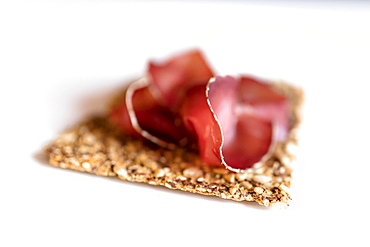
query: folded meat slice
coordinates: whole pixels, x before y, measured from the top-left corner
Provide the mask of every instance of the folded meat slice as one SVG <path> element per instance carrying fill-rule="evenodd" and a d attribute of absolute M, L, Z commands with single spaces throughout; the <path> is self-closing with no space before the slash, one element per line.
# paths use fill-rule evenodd
<path fill-rule="evenodd" d="M 126 90 L 124 99 L 112 109 L 110 116 L 110 120 L 122 131 L 136 137 L 143 137 L 161 146 L 168 148 L 172 148 L 173 144 L 178 145 L 185 141 L 187 135 L 179 115 L 158 103 L 156 99 L 152 95 L 149 89 L 145 78 L 141 78 L 130 85 Z"/>
<path fill-rule="evenodd" d="M 202 54 L 199 50 L 195 50 L 179 55 L 163 63 L 149 62 L 147 76 L 132 83 L 126 90 L 124 100 L 114 107 L 110 115 L 110 120 L 124 132 L 139 137 L 143 137 L 161 146 L 170 148 L 174 145 L 184 146 L 189 143 L 188 134 L 179 115 L 178 110 L 181 105 L 188 90 L 198 85 L 206 85 L 213 73 Z"/>
<path fill-rule="evenodd" d="M 249 168 L 267 157 L 277 138 L 283 139 L 283 133 L 287 133 L 287 104 L 286 99 L 273 91 L 269 86 L 249 77 L 232 77 L 228 76 L 222 77 L 218 76 L 211 80 L 206 87 L 198 87 L 188 92 L 187 99 L 184 103 L 180 114 L 183 118 L 184 123 L 188 130 L 195 135 L 199 146 L 200 155 L 205 162 L 214 165 L 222 164 L 232 170 L 237 170 Z M 281 133 L 278 138 L 277 133 Z"/>
<path fill-rule="evenodd" d="M 180 110 L 180 114 L 182 117 L 183 122 L 189 134 L 189 138 L 198 144 L 199 153 L 203 161 L 212 165 L 222 165 L 220 154 L 220 148 L 223 142 L 223 137 L 219 125 L 213 115 L 206 99 L 206 91 L 207 85 L 198 85 L 187 92 L 187 96 L 182 105 Z"/>
<path fill-rule="evenodd" d="M 185 96 L 186 92 L 194 86 L 207 84 L 208 80 L 214 76 L 214 74 L 203 55 L 199 50 L 192 50 L 192 51 L 176 56 L 163 63 L 150 62 L 148 68 L 148 77 L 152 84 L 151 89 L 154 95 L 161 104 L 165 105 L 174 111 L 179 108 Z"/>
<path fill-rule="evenodd" d="M 288 132 L 288 103 L 286 98 L 272 90 L 271 86 L 255 78 L 244 76 L 218 76 L 214 77 L 213 73 L 200 52 L 196 50 L 175 57 L 163 63 L 149 63 L 147 76 L 131 84 L 126 91 L 124 99 L 114 107 L 110 115 L 111 121 L 123 131 L 134 136 L 145 138 L 161 146 L 170 148 L 175 145 L 196 144 L 200 155 L 204 162 L 213 165 L 223 165 L 231 170 L 237 171 L 248 168 L 268 157 L 276 141 L 284 140 Z"/>
<path fill-rule="evenodd" d="M 240 114 L 252 114 L 257 117 L 274 123 L 275 137 L 277 141 L 281 141 L 287 138 L 289 126 L 288 105 L 288 101 L 286 97 L 274 91 L 269 83 L 262 80 L 247 76 L 242 76 L 238 92 L 238 100 L 239 102 L 237 110 Z"/>

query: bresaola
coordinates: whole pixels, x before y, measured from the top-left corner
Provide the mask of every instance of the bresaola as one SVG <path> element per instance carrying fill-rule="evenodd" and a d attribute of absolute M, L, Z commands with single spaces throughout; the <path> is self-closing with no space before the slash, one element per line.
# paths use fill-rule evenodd
<path fill-rule="evenodd" d="M 211 165 L 223 165 L 230 170 L 237 171 L 249 168 L 267 158 L 275 142 L 284 140 L 287 136 L 288 130 L 288 102 L 286 98 L 273 90 L 270 85 L 254 78 L 243 76 L 215 76 L 200 51 L 195 50 L 176 56 L 163 63 L 150 62 L 148 68 L 147 75 L 129 85 L 122 100 L 113 108 L 110 114 L 110 119 L 120 130 L 133 136 L 147 139 L 163 147 L 170 148 L 177 146 L 189 147 L 196 144 L 199 154 L 204 162 Z"/>

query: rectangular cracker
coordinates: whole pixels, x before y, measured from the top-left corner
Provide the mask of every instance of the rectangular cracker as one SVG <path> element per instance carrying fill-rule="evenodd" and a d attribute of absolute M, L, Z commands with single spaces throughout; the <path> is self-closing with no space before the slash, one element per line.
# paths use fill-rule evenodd
<path fill-rule="evenodd" d="M 290 130 L 288 139 L 282 143 L 278 143 L 272 155 L 264 164 L 249 169 L 242 173 L 234 173 L 222 167 L 215 167 L 204 164 L 196 153 L 190 153 L 180 147 L 172 151 L 158 147 L 144 141 L 133 139 L 128 136 L 124 136 L 108 123 L 106 116 L 92 117 L 80 123 L 63 133 L 44 149 L 49 157 L 49 162 L 52 166 L 96 174 L 102 176 L 116 176 L 121 179 L 126 180 L 164 186 L 171 189 L 176 189 L 196 193 L 216 196 L 237 201 L 255 201 L 262 205 L 269 206 L 287 206 L 290 200 L 289 189 L 292 177 L 292 170 L 291 163 L 295 157 L 290 151 L 292 146 L 297 145 L 297 129 L 301 120 L 300 113 L 303 95 L 301 90 L 285 83 L 273 83 L 274 88 L 288 97 L 290 104 Z"/>

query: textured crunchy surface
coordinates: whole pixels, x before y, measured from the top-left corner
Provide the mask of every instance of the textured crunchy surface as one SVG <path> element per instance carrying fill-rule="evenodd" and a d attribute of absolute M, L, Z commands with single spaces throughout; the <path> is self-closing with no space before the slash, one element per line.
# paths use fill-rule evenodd
<path fill-rule="evenodd" d="M 277 90 L 288 96 L 290 103 L 290 119 L 291 127 L 288 140 L 283 143 L 278 143 L 271 157 L 263 164 L 249 169 L 242 173 L 234 173 L 222 167 L 214 167 L 204 164 L 195 153 L 190 153 L 180 148 L 170 151 L 139 140 L 135 140 L 118 132 L 114 127 L 109 124 L 106 117 L 94 117 L 86 120 L 62 134 L 49 145 L 45 149 L 49 156 L 49 161 L 52 166 L 71 169 L 103 176 L 117 176 L 121 179 L 131 181 L 142 182 L 154 185 L 161 185 L 171 189 L 178 189 L 191 192 L 215 196 L 238 201 L 254 201 L 266 206 L 287 206 L 290 200 L 289 191 L 292 172 L 291 163 L 295 156 L 290 152 L 297 143 L 296 135 L 298 126 L 300 122 L 300 107 L 302 103 L 302 92 L 298 89 L 283 83 L 273 84 Z"/>

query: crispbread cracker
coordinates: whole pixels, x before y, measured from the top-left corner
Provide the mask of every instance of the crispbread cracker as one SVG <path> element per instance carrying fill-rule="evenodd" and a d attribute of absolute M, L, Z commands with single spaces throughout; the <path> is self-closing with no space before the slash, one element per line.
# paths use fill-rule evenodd
<path fill-rule="evenodd" d="M 266 206 L 287 206 L 290 200 L 289 191 L 292 175 L 291 161 L 296 157 L 289 152 L 291 145 L 297 145 L 296 133 L 300 120 L 300 110 L 303 96 L 301 90 L 284 83 L 275 83 L 274 88 L 288 97 L 290 104 L 290 130 L 288 139 L 283 143 L 278 143 L 271 157 L 264 163 L 249 169 L 242 173 L 235 173 L 222 167 L 209 166 L 201 161 L 198 155 L 183 149 L 167 150 L 141 140 L 134 139 L 119 132 L 108 121 L 107 116 L 93 117 L 86 120 L 62 134 L 49 145 L 45 149 L 49 157 L 49 161 L 52 166 L 86 172 L 104 176 L 117 176 L 121 179 L 131 181 L 142 182 L 154 185 L 161 185 L 171 189 L 175 189 L 208 195 L 212 195 L 237 201 L 254 201 Z"/>

